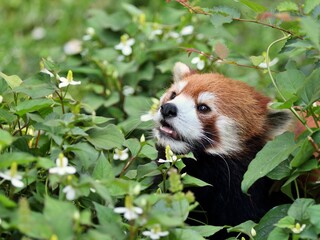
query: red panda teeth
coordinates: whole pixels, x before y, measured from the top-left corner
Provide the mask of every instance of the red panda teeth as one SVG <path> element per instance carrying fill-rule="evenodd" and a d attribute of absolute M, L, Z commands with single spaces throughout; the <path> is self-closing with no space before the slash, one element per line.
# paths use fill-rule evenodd
<path fill-rule="evenodd" d="M 161 125 L 160 130 L 166 133 L 171 135 L 173 132 L 173 130 L 168 127 L 162 126 Z"/>

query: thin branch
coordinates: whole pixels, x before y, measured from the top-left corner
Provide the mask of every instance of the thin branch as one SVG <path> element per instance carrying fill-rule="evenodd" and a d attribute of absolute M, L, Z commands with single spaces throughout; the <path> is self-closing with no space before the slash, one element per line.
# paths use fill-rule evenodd
<path fill-rule="evenodd" d="M 275 29 L 276 29 L 291 35 L 292 36 L 294 36 L 302 40 L 303 40 L 303 37 L 301 36 L 296 35 L 291 31 L 285 29 L 277 26 L 275 25 L 270 24 L 258 21 L 259 20 L 245 19 L 237 18 L 233 18 L 233 20 L 243 22 L 254 23 L 269 27 Z"/>
<path fill-rule="evenodd" d="M 262 22 L 257 20 L 247 19 L 235 18 L 231 18 L 235 21 L 237 21 L 244 22 L 253 23 L 269 27 L 275 29 L 276 29 L 291 35 L 300 39 L 303 39 L 303 37 L 295 34 L 292 31 L 288 30 L 287 30 L 278 26 Z M 191 13 L 200 14 L 208 16 L 212 15 L 212 13 L 207 12 L 203 10 L 199 7 L 193 7 L 185 0 L 175 0 L 182 5 L 190 11 Z"/>

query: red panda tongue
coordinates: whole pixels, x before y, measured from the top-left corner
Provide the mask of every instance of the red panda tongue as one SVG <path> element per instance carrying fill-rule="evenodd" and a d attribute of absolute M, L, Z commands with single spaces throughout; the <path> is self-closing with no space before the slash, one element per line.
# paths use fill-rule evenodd
<path fill-rule="evenodd" d="M 165 126 L 160 126 L 160 130 L 166 134 L 172 137 L 172 138 L 176 138 L 178 137 L 177 132 L 172 129 L 172 128 Z"/>

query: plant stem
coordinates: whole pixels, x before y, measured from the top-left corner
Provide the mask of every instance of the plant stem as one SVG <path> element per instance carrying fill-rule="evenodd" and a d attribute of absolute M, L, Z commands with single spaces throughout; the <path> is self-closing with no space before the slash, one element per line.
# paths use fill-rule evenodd
<path fill-rule="evenodd" d="M 274 78 L 273 77 L 272 72 L 270 68 L 270 60 L 269 53 L 271 48 L 276 44 L 282 41 L 289 39 L 291 37 L 290 33 L 289 35 L 285 35 L 285 36 L 281 38 L 276 40 L 269 45 L 266 52 L 266 62 L 268 73 L 273 84 L 278 93 L 284 102 L 286 101 L 286 99 L 279 88 Z M 294 108 L 291 105 L 290 110 L 295 116 L 305 127 L 310 133 L 313 133 L 313 130 L 309 128 L 309 127 L 306 123 L 306 122 L 297 112 Z"/>

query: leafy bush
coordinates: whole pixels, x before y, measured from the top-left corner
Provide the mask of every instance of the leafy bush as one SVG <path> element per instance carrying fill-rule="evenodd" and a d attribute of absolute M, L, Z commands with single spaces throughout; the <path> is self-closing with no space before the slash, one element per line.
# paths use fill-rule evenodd
<path fill-rule="evenodd" d="M 81 40 L 74 39 L 64 46 L 64 53 L 53 61 L 47 57 L 40 61 L 40 72 L 25 79 L 7 72 L 0 72 L 0 127 L 0 237 L 6 239 L 141 239 L 161 237 L 169 239 L 205 239 L 224 227 L 229 231 L 243 233 L 250 239 L 316 239 L 320 233 L 318 166 L 320 149 L 319 118 L 320 78 L 319 63 L 320 39 L 319 0 L 307 0 L 302 4 L 286 1 L 269 6 L 246 0 L 228 3 L 221 1 L 200 6 L 180 0 L 163 2 L 153 1 L 149 3 L 120 1 L 108 10 L 100 8 L 90 8 L 87 12 L 87 27 Z M 152 123 L 148 119 L 157 108 L 157 100 L 171 81 L 171 69 L 176 60 L 188 63 L 201 71 L 219 71 L 231 77 L 243 80 L 270 95 L 277 97 L 279 101 L 271 106 L 276 109 L 289 109 L 307 130 L 297 137 L 290 133 L 285 133 L 267 144 L 251 163 L 242 183 L 242 188 L 245 193 L 255 181 L 264 176 L 283 181 L 281 188 L 294 202 L 271 209 L 258 223 L 249 221 L 236 226 L 189 226 L 184 223 L 189 213 L 197 204 L 192 193 L 182 191 L 185 186 L 204 186 L 207 184 L 181 172 L 184 166 L 180 156 L 175 156 L 168 147 L 165 158 L 157 165 L 158 155 L 151 135 Z M 164 180 L 158 186 L 154 186 L 154 176 Z M 87 6 L 85 1 L 81 6 Z"/>

